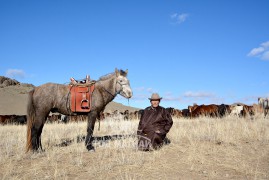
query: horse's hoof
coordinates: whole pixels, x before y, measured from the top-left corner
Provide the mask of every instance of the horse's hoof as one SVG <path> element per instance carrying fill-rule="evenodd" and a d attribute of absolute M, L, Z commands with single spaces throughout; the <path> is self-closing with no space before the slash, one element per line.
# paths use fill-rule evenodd
<path fill-rule="evenodd" d="M 94 146 L 90 145 L 92 146 L 87 146 L 87 150 L 90 152 L 95 152 L 95 150 Z"/>
<path fill-rule="evenodd" d="M 44 153 L 46 151 L 42 149 L 36 149 L 38 150 L 33 150 L 33 153 Z"/>

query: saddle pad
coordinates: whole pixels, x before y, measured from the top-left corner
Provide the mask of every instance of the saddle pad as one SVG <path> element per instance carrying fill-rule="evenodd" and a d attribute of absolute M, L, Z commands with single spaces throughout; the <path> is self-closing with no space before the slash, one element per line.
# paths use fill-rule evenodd
<path fill-rule="evenodd" d="M 90 86 L 70 86 L 70 107 L 72 112 L 90 112 L 91 108 L 91 96 L 94 89 L 94 84 Z"/>

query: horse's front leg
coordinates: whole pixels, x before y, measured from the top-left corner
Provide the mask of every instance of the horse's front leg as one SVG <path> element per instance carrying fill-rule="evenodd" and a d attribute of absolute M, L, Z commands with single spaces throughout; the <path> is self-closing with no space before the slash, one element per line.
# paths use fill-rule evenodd
<path fill-rule="evenodd" d="M 88 119 L 87 134 L 85 142 L 85 145 L 88 151 L 94 151 L 95 149 L 93 145 L 92 144 L 93 138 L 92 134 L 93 135 L 94 128 L 97 115 L 97 112 L 95 111 L 93 111 L 88 114 Z"/>

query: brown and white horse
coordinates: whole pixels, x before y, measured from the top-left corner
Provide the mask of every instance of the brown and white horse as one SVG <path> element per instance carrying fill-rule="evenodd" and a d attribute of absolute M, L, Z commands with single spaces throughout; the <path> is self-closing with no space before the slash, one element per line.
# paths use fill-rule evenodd
<path fill-rule="evenodd" d="M 264 115 L 265 117 L 268 113 L 269 109 L 269 98 L 258 98 L 258 104 L 262 107 L 264 112 Z"/>

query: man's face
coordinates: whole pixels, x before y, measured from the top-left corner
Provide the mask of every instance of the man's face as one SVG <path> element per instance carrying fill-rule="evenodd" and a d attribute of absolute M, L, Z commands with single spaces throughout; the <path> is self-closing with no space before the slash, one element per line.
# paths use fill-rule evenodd
<path fill-rule="evenodd" d="M 159 106 L 160 100 L 152 100 L 150 101 L 153 108 L 154 106 L 155 108 Z"/>

